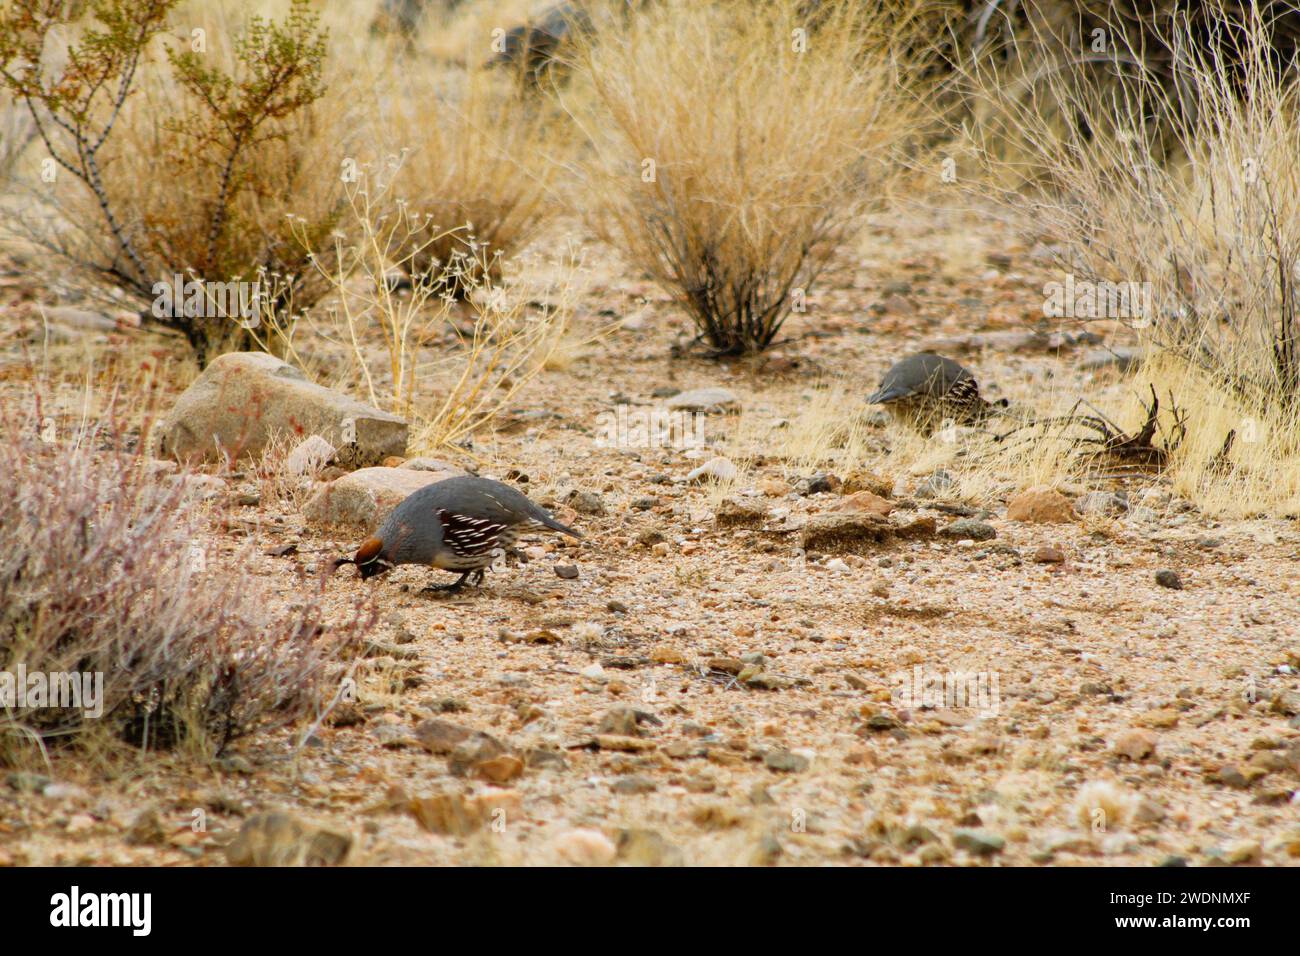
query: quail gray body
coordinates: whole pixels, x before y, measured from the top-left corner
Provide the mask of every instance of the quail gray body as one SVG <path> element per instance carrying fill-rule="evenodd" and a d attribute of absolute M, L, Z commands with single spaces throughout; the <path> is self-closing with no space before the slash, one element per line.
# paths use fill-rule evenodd
<path fill-rule="evenodd" d="M 878 390 L 866 399 L 869 403 L 884 405 L 894 418 L 928 435 L 946 421 L 972 425 L 981 423 L 997 408 L 1006 404 L 1005 400 L 996 404 L 988 402 L 980 395 L 978 383 L 968 369 L 948 358 L 927 351 L 908 356 L 894 364 L 885 374 Z"/>
<path fill-rule="evenodd" d="M 510 552 L 521 533 L 545 527 L 578 538 L 582 534 L 558 522 L 549 512 L 512 487 L 489 479 L 464 476 L 440 481 L 412 493 L 397 506 L 374 535 L 361 545 L 353 557 L 338 559 L 334 564 L 355 563 L 362 578 L 369 578 L 402 564 L 416 564 L 460 573 L 461 577 L 451 585 L 437 586 L 434 590 L 458 590 L 465 582 L 480 583 L 484 573 L 497 557 Z"/>

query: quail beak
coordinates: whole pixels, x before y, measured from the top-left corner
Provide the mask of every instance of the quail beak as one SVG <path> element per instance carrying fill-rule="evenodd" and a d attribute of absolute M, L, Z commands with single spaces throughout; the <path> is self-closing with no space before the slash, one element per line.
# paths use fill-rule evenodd
<path fill-rule="evenodd" d="M 341 557 L 334 560 L 333 565 L 334 571 L 346 564 L 356 565 L 360 579 L 365 580 L 391 570 L 393 566 L 390 562 L 377 558 L 358 560 L 354 557 Z"/>
<path fill-rule="evenodd" d="M 359 574 L 362 580 L 367 580 L 375 576 L 383 573 L 391 569 L 391 565 L 387 562 L 377 559 L 373 559 L 369 561 L 356 563 Z"/>
<path fill-rule="evenodd" d="M 336 559 L 335 564 L 336 568 L 345 563 L 351 563 L 356 566 L 361 579 L 365 580 L 392 568 L 393 564 L 382 557 L 383 551 L 383 541 L 377 537 L 370 537 L 357 550 L 354 556 Z"/>

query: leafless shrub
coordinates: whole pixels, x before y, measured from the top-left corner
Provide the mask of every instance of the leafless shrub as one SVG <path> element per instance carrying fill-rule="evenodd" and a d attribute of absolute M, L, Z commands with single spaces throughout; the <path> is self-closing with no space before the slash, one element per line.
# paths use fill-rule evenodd
<path fill-rule="evenodd" d="M 199 284 L 261 281 L 277 307 L 305 308 L 323 289 L 312 286 L 300 246 L 291 238 L 290 218 L 321 236 L 333 229 L 341 207 L 341 173 L 350 140 L 345 76 L 328 73 L 325 32 L 306 0 L 291 0 L 282 18 L 273 20 L 219 3 L 202 34 L 183 41 L 167 32 L 179 0 L 104 0 L 82 21 L 61 4 L 19 0 L 0 8 L 0 86 L 27 105 L 47 156 L 54 161 L 52 180 L 28 184 L 36 205 L 8 218 L 13 230 L 92 278 L 115 285 L 147 305 L 142 315 L 183 332 L 201 362 L 229 347 L 248 347 L 244 324 L 221 308 L 165 300 L 158 294 L 180 276 Z"/>
<path fill-rule="evenodd" d="M 0 762 L 13 762 L 44 749 L 71 746 L 90 749 L 127 743 L 149 749 L 181 748 L 196 755 L 218 755 L 231 741 L 257 728 L 280 725 L 312 711 L 333 692 L 325 684 L 337 655 L 368 622 L 360 610 L 333 627 L 325 620 L 319 595 L 305 585 L 278 611 L 268 588 L 243 567 L 219 563 L 200 542 L 205 518 L 186 498 L 185 479 L 160 475 L 141 457 L 122 450 L 123 436 L 111 422 L 65 437 L 37 403 L 33 413 L 3 415 L 9 450 L 0 460 L 0 478 L 6 490 L 0 510 L 0 674 L 102 674 L 102 697 L 94 708 L 40 706 L 11 694 L 0 711 Z"/>

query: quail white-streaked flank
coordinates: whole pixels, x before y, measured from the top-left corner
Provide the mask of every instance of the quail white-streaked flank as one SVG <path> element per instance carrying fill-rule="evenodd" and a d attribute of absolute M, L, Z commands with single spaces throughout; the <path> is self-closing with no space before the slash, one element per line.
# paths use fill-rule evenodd
<path fill-rule="evenodd" d="M 335 567 L 348 563 L 355 564 L 363 580 L 403 564 L 417 564 L 460 573 L 460 578 L 454 583 L 429 587 L 433 590 L 457 591 L 464 583 L 479 584 L 486 570 L 500 554 L 510 553 L 519 535 L 526 530 L 549 528 L 579 539 L 583 535 L 559 522 L 546 510 L 515 489 L 493 480 L 470 476 L 461 476 L 440 481 L 412 493 L 395 508 L 376 533 L 360 545 L 354 556 L 336 559 Z"/>
<path fill-rule="evenodd" d="M 945 421 L 971 425 L 981 424 L 995 410 L 1007 407 L 1006 399 L 991 404 L 980 395 L 978 383 L 968 370 L 954 360 L 929 352 L 920 352 L 896 362 L 885 374 L 878 390 L 867 399 L 868 403 L 884 405 L 894 418 L 928 435 Z"/>

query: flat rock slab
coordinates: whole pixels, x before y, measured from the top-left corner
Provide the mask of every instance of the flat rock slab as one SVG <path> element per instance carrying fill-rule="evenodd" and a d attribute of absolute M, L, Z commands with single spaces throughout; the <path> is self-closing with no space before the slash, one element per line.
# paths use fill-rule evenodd
<path fill-rule="evenodd" d="M 878 545 L 888 541 L 894 536 L 894 528 L 889 520 L 877 514 L 868 513 L 816 515 L 810 518 L 803 530 L 801 544 L 807 550 L 834 553 L 854 553 L 872 545 Z"/>
<path fill-rule="evenodd" d="M 1073 333 L 1068 331 L 1054 332 L 1032 330 L 1028 331 L 1004 331 L 977 333 L 961 336 L 932 339 L 922 344 L 924 349 L 945 354 L 953 353 L 960 354 L 976 353 L 986 350 L 1011 353 L 1051 353 L 1086 345 L 1100 344 L 1100 337 L 1090 332 Z"/>
<path fill-rule="evenodd" d="M 428 485 L 464 473 L 460 470 L 430 471 L 404 468 L 370 467 L 347 474 L 318 488 L 304 505 L 303 512 L 308 521 L 318 524 L 344 526 L 366 531 L 374 530 L 399 503 L 412 493 Z"/>
<path fill-rule="evenodd" d="M 907 540 L 930 539 L 936 534 L 936 520 L 930 516 L 922 516 L 905 523 L 894 523 L 884 516 L 868 511 L 853 512 L 837 512 L 813 515 L 805 523 L 801 532 L 801 545 L 805 550 L 835 554 L 863 554 L 871 552 L 896 539 Z"/>
<path fill-rule="evenodd" d="M 885 517 L 891 514 L 894 509 L 893 503 L 882 497 L 870 491 L 860 491 L 850 495 L 846 496 L 834 507 L 834 511 L 845 513 L 867 513 Z"/>
<path fill-rule="evenodd" d="M 335 461 L 343 467 L 359 467 L 377 463 L 390 456 L 405 456 L 409 425 L 401 418 L 309 381 L 296 367 L 263 352 L 227 353 L 215 359 L 180 397 L 154 433 L 159 456 L 190 460 L 217 460 L 257 455 L 278 436 L 296 442 L 307 436 L 318 435 L 336 449 Z"/>
<path fill-rule="evenodd" d="M 740 403 L 735 394 L 726 388 L 718 387 L 708 387 L 678 393 L 667 400 L 666 407 L 672 410 L 710 412 L 723 412 L 739 410 Z"/>

